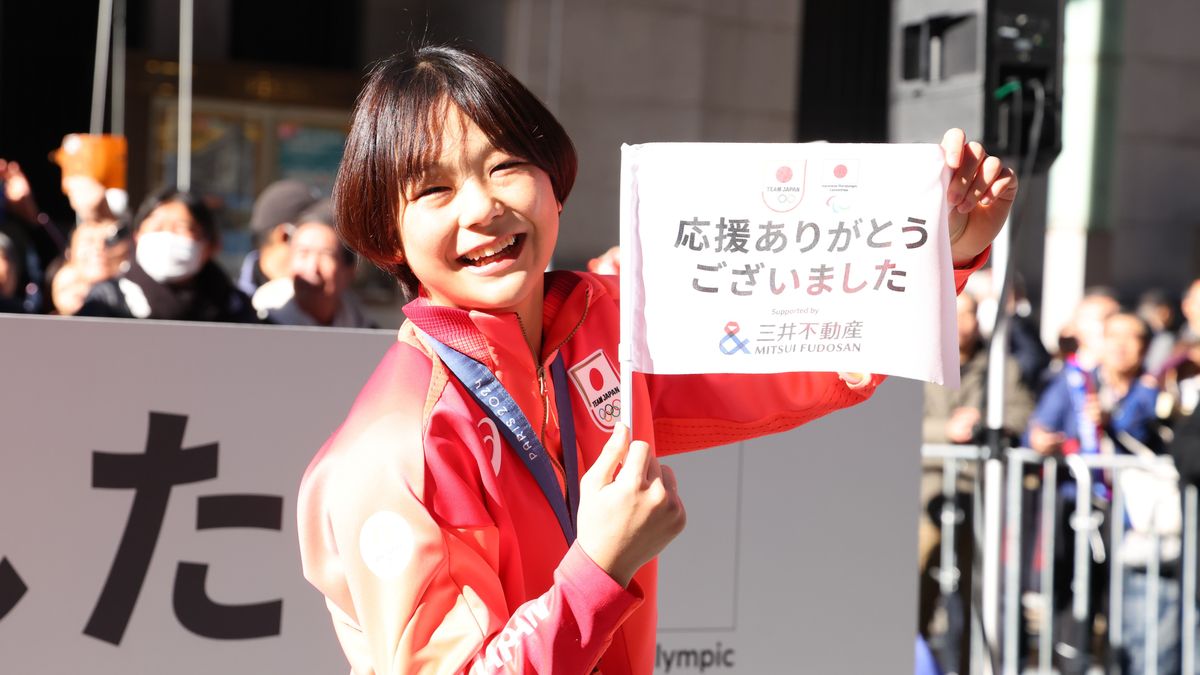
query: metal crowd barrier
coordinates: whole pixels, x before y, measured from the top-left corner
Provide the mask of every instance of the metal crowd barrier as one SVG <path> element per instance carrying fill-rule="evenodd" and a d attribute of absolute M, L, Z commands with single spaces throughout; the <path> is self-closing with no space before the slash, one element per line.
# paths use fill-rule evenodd
<path fill-rule="evenodd" d="M 1033 672 L 1051 675 L 1055 647 L 1054 616 L 1054 568 L 1058 512 L 1058 465 L 1063 462 L 1077 487 L 1069 527 L 1075 532 L 1071 589 L 1071 617 L 1081 623 L 1090 618 L 1091 559 L 1109 566 L 1109 606 L 1106 618 L 1109 649 L 1118 650 L 1126 644 L 1122 622 L 1124 617 L 1125 497 L 1119 476 L 1129 470 L 1176 473 L 1170 456 L 1145 457 L 1133 455 L 1069 455 L 1060 460 L 1025 448 L 1008 450 L 1002 459 L 989 458 L 986 446 L 927 444 L 922 446 L 922 458 L 942 461 L 942 495 L 938 587 L 944 597 L 958 592 L 970 612 L 970 675 L 1016 675 Z M 1023 477 L 1027 466 L 1040 467 L 1043 478 L 1039 487 L 1041 568 L 1037 593 L 1041 604 L 1036 667 L 1020 651 L 1022 604 L 1021 578 Z M 1197 488 L 1191 485 L 1183 487 L 1180 566 L 1181 587 L 1180 656 L 1182 674 L 1195 674 L 1197 551 Z M 1145 637 L 1146 675 L 1159 675 L 1158 626 L 1161 597 L 1162 543 L 1154 522 L 1158 509 L 1151 510 L 1150 555 L 1146 564 Z M 961 576 L 955 551 L 956 528 L 964 515 L 957 510 L 958 481 L 964 465 L 975 464 L 973 528 L 976 546 L 975 590 L 958 588 Z M 1108 553 L 1101 540 L 1102 515 L 1092 504 L 1095 471 L 1102 471 L 1111 490 Z"/>

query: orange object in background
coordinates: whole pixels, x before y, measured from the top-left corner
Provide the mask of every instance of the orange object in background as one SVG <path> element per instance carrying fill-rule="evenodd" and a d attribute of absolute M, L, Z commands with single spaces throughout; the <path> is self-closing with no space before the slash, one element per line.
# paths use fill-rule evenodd
<path fill-rule="evenodd" d="M 127 157 L 127 139 L 123 136 L 104 134 L 87 134 L 79 133 L 65 135 L 62 146 L 51 153 L 50 158 L 62 168 L 63 179 L 80 175 L 94 178 L 106 188 L 126 189 Z"/>

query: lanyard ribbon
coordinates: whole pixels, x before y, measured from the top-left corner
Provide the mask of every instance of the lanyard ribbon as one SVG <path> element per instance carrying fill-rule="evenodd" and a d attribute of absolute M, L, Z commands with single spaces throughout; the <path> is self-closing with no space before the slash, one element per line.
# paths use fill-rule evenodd
<path fill-rule="evenodd" d="M 550 457 L 528 420 L 510 394 L 487 367 L 474 359 L 455 350 L 426 334 L 429 342 L 442 360 L 502 433 L 510 446 L 521 459 L 541 489 L 555 513 L 568 544 L 573 544 L 576 537 L 575 524 L 579 499 L 578 463 L 575 444 L 575 433 L 564 364 L 560 352 L 550 365 L 560 426 L 565 477 L 566 495 L 561 493 Z"/>

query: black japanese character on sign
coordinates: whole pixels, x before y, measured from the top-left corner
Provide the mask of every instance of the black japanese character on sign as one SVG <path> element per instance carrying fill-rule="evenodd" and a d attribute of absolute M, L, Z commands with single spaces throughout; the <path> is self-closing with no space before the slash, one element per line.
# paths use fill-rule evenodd
<path fill-rule="evenodd" d="M 709 245 L 708 237 L 703 228 L 708 228 L 710 224 L 708 221 L 700 221 L 695 216 L 691 221 L 681 220 L 679 224 L 679 228 L 675 246 L 677 248 L 683 245 L 694 251 L 699 251 L 707 249 Z"/>
<path fill-rule="evenodd" d="M 6 556 L 0 559 L 0 619 L 4 618 L 16 605 L 22 599 L 28 588 Z"/>
<path fill-rule="evenodd" d="M 747 245 L 750 237 L 750 221 L 746 219 L 730 219 L 727 224 L 725 218 L 721 218 L 717 225 L 718 233 L 716 240 L 718 252 L 737 252 L 748 253 Z"/>
<path fill-rule="evenodd" d="M 890 220 L 882 224 L 878 224 L 877 219 L 872 218 L 872 231 L 867 238 L 867 246 L 874 248 L 882 248 L 889 247 L 893 244 L 890 240 L 885 242 L 876 242 L 876 237 L 893 225 Z"/>
<path fill-rule="evenodd" d="M 753 266 L 749 264 L 744 265 L 743 269 L 733 269 L 731 274 L 742 276 L 747 278 L 744 282 L 746 287 L 752 287 L 756 285 L 756 274 L 764 267 L 763 262 Z M 744 296 L 748 296 L 752 294 L 754 290 L 739 290 L 739 280 L 733 280 L 731 287 L 731 292 L 735 295 Z"/>
<path fill-rule="evenodd" d="M 757 240 L 755 246 L 756 250 L 764 252 L 769 251 L 773 253 L 778 253 L 783 250 L 787 243 L 787 239 L 783 232 L 783 223 L 774 223 L 769 221 L 758 226 L 763 232 Z"/>
<path fill-rule="evenodd" d="M 886 258 L 880 265 L 874 266 L 880 273 L 874 285 L 874 290 L 879 290 L 885 279 L 887 279 L 887 286 L 889 290 L 900 292 L 904 292 L 905 288 L 896 284 L 894 277 L 906 277 L 906 272 L 901 270 L 896 270 L 896 264 Z"/>
<path fill-rule="evenodd" d="M 162 526 L 172 487 L 216 478 L 218 447 L 216 443 L 190 448 L 182 447 L 187 416 L 151 412 L 144 455 L 93 452 L 93 488 L 134 489 L 133 504 L 104 587 L 83 633 L 115 645 L 121 642 L 146 576 Z M 253 638 L 279 634 L 283 601 L 246 605 L 218 605 L 208 598 L 204 585 L 208 565 L 181 561 L 177 569 L 173 602 L 176 615 L 186 628 L 199 635 L 221 639 Z M 222 495 L 198 499 L 198 529 L 217 527 L 262 527 L 280 531 L 282 519 L 282 497 L 253 495 Z"/>
<path fill-rule="evenodd" d="M 694 277 L 693 282 L 693 289 L 705 293 L 718 293 L 718 288 L 714 286 L 713 287 L 703 286 L 700 285 L 700 279 Z M 725 262 L 719 262 L 716 266 L 697 265 L 698 270 L 706 272 L 718 272 L 727 265 Z"/>
<path fill-rule="evenodd" d="M 212 601 L 205 592 L 208 564 L 182 561 L 178 564 L 174 587 L 173 602 L 176 616 L 184 626 L 196 634 L 217 639 L 238 639 L 279 634 L 282 600 L 277 600 L 254 604 L 224 605 Z M 242 527 L 280 531 L 282 524 L 282 499 L 276 496 L 245 494 L 200 496 L 197 501 L 197 530 Z"/>
<path fill-rule="evenodd" d="M 802 244 L 805 233 L 811 233 L 811 242 L 806 245 L 802 245 L 800 250 L 803 254 L 816 247 L 820 239 L 820 228 L 818 224 L 814 222 L 800 222 L 797 227 L 796 244 Z"/>
<path fill-rule="evenodd" d="M 834 237 L 829 247 L 827 252 L 843 252 L 847 250 L 852 240 L 851 234 L 855 240 L 860 236 L 859 226 L 860 220 L 854 223 L 852 229 L 846 226 L 845 221 L 839 221 L 837 227 L 826 231 Z M 844 243 L 840 244 L 844 237 Z"/>
<path fill-rule="evenodd" d="M 918 248 L 924 245 L 928 239 L 928 233 L 923 226 L 926 222 L 926 220 L 909 217 L 907 221 L 915 224 L 910 226 L 906 226 L 902 228 L 902 233 L 907 234 L 914 231 L 919 233 L 919 237 L 915 243 L 906 243 L 906 248 L 911 249 Z"/>

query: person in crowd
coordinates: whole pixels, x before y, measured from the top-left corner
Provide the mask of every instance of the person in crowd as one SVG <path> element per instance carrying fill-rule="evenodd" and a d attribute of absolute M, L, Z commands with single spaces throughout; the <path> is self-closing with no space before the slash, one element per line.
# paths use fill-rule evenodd
<path fill-rule="evenodd" d="M 7 216 L 15 217 L 27 224 L 32 224 L 38 222 L 40 213 L 30 185 L 18 162 L 0 158 L 0 182 L 3 186 L 4 200 L 4 207 Z"/>
<path fill-rule="evenodd" d="M 982 443 L 986 408 L 988 351 L 977 320 L 975 299 L 965 293 L 957 297 L 957 318 L 961 374 L 959 390 L 931 384 L 925 385 L 925 399 L 923 437 L 925 443 Z M 1005 386 L 1004 429 L 1011 440 L 1019 440 L 1034 406 L 1033 395 L 1025 383 L 1017 359 L 1010 355 L 1005 361 Z"/>
<path fill-rule="evenodd" d="M 83 221 L 71 233 L 69 248 L 64 252 L 64 260 L 70 265 L 76 268 L 81 277 L 93 285 L 102 281 L 114 278 L 125 272 L 129 265 L 132 251 L 132 243 L 127 235 L 127 230 L 116 220 L 109 221 Z"/>
<path fill-rule="evenodd" d="M 612 246 L 600 255 L 590 259 L 587 264 L 587 270 L 592 273 L 610 275 L 620 275 L 620 246 Z"/>
<path fill-rule="evenodd" d="M 923 442 L 939 444 L 949 443 L 958 444 L 986 442 L 986 396 L 989 353 L 977 319 L 977 304 L 972 296 L 965 292 L 957 297 L 957 318 L 960 364 L 960 386 L 957 390 L 935 384 L 926 384 L 923 424 Z M 922 467 L 921 496 L 922 509 L 919 517 L 918 548 L 921 578 L 918 610 L 919 628 L 931 636 L 938 631 L 932 626 L 944 624 L 934 615 L 938 605 L 939 583 L 930 571 L 938 565 L 943 468 L 941 462 L 926 460 Z M 1010 353 L 1005 360 L 1005 396 L 1003 422 L 1005 435 L 1013 445 L 1019 439 L 1034 405 L 1033 394 L 1024 383 L 1017 360 Z M 963 573 L 959 584 L 969 588 L 972 551 L 968 522 L 965 518 L 963 529 L 956 541 L 957 568 Z M 957 503 L 965 509 L 971 489 L 969 472 L 963 472 L 957 486 L 958 493 L 964 497 Z"/>
<path fill-rule="evenodd" d="M 1023 385 L 1029 392 L 1038 393 L 1045 384 L 1045 378 L 1052 359 L 1041 342 L 1038 327 L 1033 317 L 1032 306 L 1028 299 L 1022 277 L 1015 275 L 1012 282 L 1010 298 L 1006 310 L 1009 315 L 1009 351 L 1016 360 Z M 989 341 L 997 319 L 998 295 L 1000 289 L 994 287 L 992 269 L 985 269 L 972 277 L 966 290 L 976 301 L 976 310 L 979 333 L 985 341 Z"/>
<path fill-rule="evenodd" d="M 83 305 L 93 285 L 76 266 L 68 264 L 65 259 L 60 257 L 51 263 L 46 272 L 46 282 L 50 287 L 50 305 L 48 313 L 63 316 L 75 315 Z"/>
<path fill-rule="evenodd" d="M 1151 371 L 1160 381 L 1163 392 L 1159 410 L 1160 416 L 1172 424 L 1190 415 L 1200 401 L 1200 278 L 1189 286 L 1182 299 L 1181 306 L 1184 322 L 1177 331 L 1171 353 L 1159 366 L 1157 370 Z"/>
<path fill-rule="evenodd" d="M 1087 413 L 1118 452 L 1148 451 L 1158 454 L 1166 451 L 1155 409 L 1158 396 L 1157 381 L 1144 373 L 1144 359 L 1151 336 L 1150 325 L 1134 313 L 1118 313 L 1109 318 L 1105 325 L 1104 346 L 1098 376 L 1101 386 L 1094 406 Z M 1147 673 L 1145 605 L 1148 599 L 1147 552 L 1133 547 L 1137 543 L 1150 544 L 1145 533 L 1127 529 L 1120 554 L 1124 565 L 1123 647 L 1119 657 L 1125 668 L 1122 673 Z M 1158 671 L 1166 675 L 1179 673 L 1178 635 L 1179 595 L 1174 575 L 1161 579 L 1160 613 Z M 1135 499 L 1143 500 L 1154 496 L 1126 491 L 1125 504 L 1132 507 Z M 1165 569 L 1169 561 L 1162 561 Z"/>
<path fill-rule="evenodd" d="M 21 252 L 11 238 L 0 232 L 0 313 L 24 313 L 24 308 L 18 296 L 18 287 L 20 276 Z"/>
<path fill-rule="evenodd" d="M 1200 340 L 1200 279 L 1196 279 L 1189 286 L 1183 296 L 1181 303 L 1181 311 L 1184 319 L 1183 324 L 1178 331 L 1177 337 L 1179 341 L 1189 340 L 1193 341 Z"/>
<path fill-rule="evenodd" d="M 291 276 L 268 282 L 259 288 L 252 299 L 259 316 L 271 323 L 286 325 L 361 328 L 375 327 L 372 321 L 366 316 L 351 290 L 357 259 L 355 253 L 342 245 L 333 224 L 333 215 L 330 203 L 325 199 L 296 219 L 298 224 L 289 239 Z"/>
<path fill-rule="evenodd" d="M 44 284 L 43 271 L 46 265 L 61 252 L 65 240 L 60 230 L 38 207 L 28 180 L 17 162 L 0 159 L 0 233 L 7 237 L 11 245 L 10 253 L 15 287 L 14 296 L 9 300 L 18 304 L 23 312 L 41 312 L 44 298 Z"/>
<path fill-rule="evenodd" d="M 1179 476 L 1181 493 L 1189 486 L 1200 489 L 1200 411 L 1193 409 L 1178 420 L 1174 433 L 1174 437 L 1168 447 L 1168 452 L 1174 460 Z M 1181 590 L 1181 585 L 1177 579 L 1164 584 L 1164 592 L 1169 595 Z M 1200 606 L 1200 584 L 1197 584 L 1194 597 L 1187 598 L 1178 595 L 1180 602 L 1193 602 Z M 1195 644 L 1200 649 L 1200 622 L 1196 627 Z M 1200 557 L 1198 557 L 1195 572 L 1200 580 Z M 1175 675 L 1171 671 L 1160 668 L 1158 672 L 1164 675 Z M 1175 665 L 1170 661 L 1174 656 L 1167 656 L 1168 666 Z M 1169 603 L 1164 608 L 1169 613 L 1172 608 Z M 1190 527 L 1199 527 L 1198 523 L 1192 522 Z M 1182 628 L 1182 624 L 1176 624 L 1178 630 Z M 1183 526 L 1187 527 L 1189 523 L 1185 521 Z M 1200 664 L 1200 659 L 1194 662 Z"/>
<path fill-rule="evenodd" d="M 51 279 L 66 263 L 79 268 L 68 272 L 62 279 L 86 281 L 89 285 L 119 275 L 128 259 L 130 247 L 119 218 L 110 206 L 108 196 L 113 193 L 92 177 L 80 175 L 67 175 L 60 184 L 75 214 L 75 225 L 71 228 L 59 225 L 39 210 L 29 183 L 17 162 L 0 159 L 0 180 L 4 186 L 5 208 L 0 210 L 0 231 L 7 231 L 17 243 L 18 252 L 27 263 L 24 267 L 20 295 L 27 296 L 23 301 L 34 311 L 52 311 L 65 313 L 48 301 L 53 295 Z M 63 231 L 70 231 L 69 238 L 62 235 Z"/>
<path fill-rule="evenodd" d="M 344 422 L 314 459 L 302 480 L 298 502 L 298 530 L 304 575 L 324 596 L 352 672 L 533 672 L 649 674 L 654 668 L 657 555 L 683 529 L 685 517 L 673 473 L 656 458 L 778 431 L 865 399 L 877 381 L 869 374 L 789 373 L 766 376 L 694 375 L 638 379 L 622 397 L 643 402 L 636 429 L 588 411 L 580 387 L 616 374 L 619 304 L 617 278 L 572 271 L 545 272 L 558 238 L 560 212 L 574 181 L 577 160 L 570 139 L 552 114 L 508 72 L 486 57 L 453 48 L 421 47 L 411 54 L 386 60 L 373 70 L 359 98 L 334 192 L 339 232 L 355 251 L 386 269 L 418 296 L 405 307 L 406 323 Z M 952 179 L 946 197 L 951 214 L 951 254 L 959 287 L 986 260 L 986 250 L 1007 217 L 1018 187 L 1012 170 L 954 129 L 943 140 Z M 567 366 L 590 366 L 586 382 L 570 385 Z"/>
<path fill-rule="evenodd" d="M 1175 344 L 1172 356 L 1161 366 L 1158 376 L 1163 392 L 1160 398 L 1159 416 L 1172 424 L 1190 415 L 1200 404 L 1200 339 L 1185 335 Z"/>
<path fill-rule="evenodd" d="M 1154 379 L 1145 375 L 1142 366 L 1150 331 L 1144 322 L 1134 314 L 1120 311 L 1110 297 L 1099 294 L 1085 297 L 1077 311 L 1072 334 L 1078 341 L 1078 349 L 1044 392 L 1032 416 L 1028 433 L 1028 446 L 1045 455 L 1127 453 L 1144 446 L 1158 453 L 1164 449 L 1155 407 L 1159 392 Z M 1064 648 L 1057 651 L 1077 655 L 1067 659 L 1063 669 L 1077 672 L 1087 655 L 1090 620 L 1080 625 L 1070 618 L 1074 531 L 1067 523 L 1077 489 L 1074 482 L 1065 482 L 1060 491 L 1060 519 L 1055 552 L 1055 602 Z M 1092 585 L 1089 605 L 1094 610 L 1107 599 L 1107 568 L 1096 563 L 1091 571 Z M 1095 506 L 1107 521 L 1110 490 L 1101 471 L 1092 474 Z M 1102 536 L 1108 535 L 1106 525 L 1099 530 Z"/>
<path fill-rule="evenodd" d="M 260 193 L 253 206 L 249 225 L 255 239 L 256 249 L 247 254 L 240 269 L 237 282 L 238 288 L 251 297 L 267 282 L 291 277 L 291 262 L 292 256 L 289 241 L 297 226 L 301 214 L 313 207 L 321 198 L 320 192 L 315 188 L 299 180 L 283 179 L 271 184 Z"/>
<path fill-rule="evenodd" d="M 133 234 L 134 258 L 126 272 L 118 278 L 103 281 L 92 288 L 78 314 L 86 316 L 197 321 L 254 322 L 258 320 L 248 297 L 236 288 L 213 260 L 219 246 L 219 235 L 213 214 L 197 194 L 168 187 L 150 195 L 141 206 L 136 216 Z"/>
<path fill-rule="evenodd" d="M 1097 366 L 1103 341 L 1103 325 L 1106 318 L 1122 309 L 1113 291 L 1105 287 L 1094 287 L 1086 290 L 1067 323 L 1060 329 L 1059 338 L 1058 360 L 1048 373 L 1052 380 L 1069 367 L 1084 370 L 1093 370 Z"/>
<path fill-rule="evenodd" d="M 1118 450 L 1126 452 L 1124 433 L 1157 451 L 1163 450 L 1156 408 L 1158 393 L 1157 383 L 1143 371 L 1142 361 L 1150 335 L 1149 326 L 1134 313 L 1114 311 L 1099 322 L 1101 333 L 1096 335 L 1087 323 L 1107 312 L 1094 304 L 1078 314 L 1084 324 L 1078 324 L 1079 350 L 1075 353 L 1097 361 L 1094 368 L 1077 367 L 1065 370 L 1051 383 L 1043 394 L 1032 417 L 1029 430 L 1030 447 L 1043 454 L 1091 453 L 1100 451 L 1099 444 L 1102 440 L 1113 442 Z"/>
<path fill-rule="evenodd" d="M 1146 372 L 1153 374 L 1159 373 L 1173 353 L 1176 340 L 1175 330 L 1176 316 L 1175 305 L 1167 294 L 1160 289 L 1152 289 L 1141 295 L 1135 312 L 1151 327 L 1152 335 L 1147 351 L 1144 365 Z"/>

